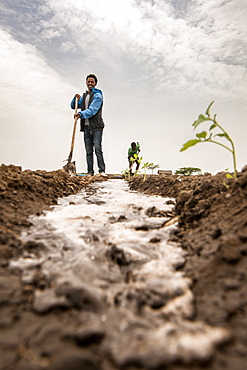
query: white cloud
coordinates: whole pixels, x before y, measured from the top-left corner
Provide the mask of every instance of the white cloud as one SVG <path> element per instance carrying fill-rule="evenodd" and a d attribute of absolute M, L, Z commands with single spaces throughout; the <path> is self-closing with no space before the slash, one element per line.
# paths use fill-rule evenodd
<path fill-rule="evenodd" d="M 236 141 L 241 165 L 245 163 L 245 103 L 247 94 L 246 67 L 244 56 L 246 7 L 243 0 L 225 1 L 216 0 L 212 1 L 128 0 L 122 2 L 114 0 L 82 0 L 77 2 L 70 0 L 50 0 L 31 2 L 23 0 L 20 8 L 17 3 L 7 2 L 3 20 L 5 32 L 1 32 L 1 92 L 1 159 L 6 163 L 20 164 L 25 167 L 53 169 L 62 165 L 61 160 L 66 158 L 69 147 L 73 114 L 68 105 L 73 94 L 84 90 L 84 77 L 92 72 L 99 76 L 99 87 L 103 89 L 105 98 L 104 113 L 106 128 L 104 135 L 104 148 L 108 172 L 119 172 L 127 166 L 125 153 L 130 141 L 140 140 L 145 161 L 159 163 L 162 168 L 176 168 L 188 165 L 202 168 L 207 171 L 230 167 L 229 160 L 212 148 L 208 157 L 204 154 L 207 147 L 192 149 L 183 154 L 179 153 L 180 146 L 194 135 L 190 125 L 199 113 L 203 113 L 210 101 L 216 100 L 215 108 L 220 120 Z M 85 170 L 85 160 L 81 135 L 77 134 L 78 143 L 75 157 L 80 164 L 78 170 Z M 207 158 L 214 158 L 209 164 Z"/>
<path fill-rule="evenodd" d="M 81 66 L 92 65 L 92 69 L 98 66 L 105 71 L 111 66 L 111 77 L 120 83 L 119 75 L 124 76 L 124 85 L 127 90 L 131 88 L 133 76 L 140 88 L 147 91 L 154 86 L 162 91 L 181 95 L 186 89 L 186 96 L 195 97 L 200 95 L 202 98 L 213 91 L 222 98 L 242 97 L 247 92 L 246 61 L 245 53 L 247 40 L 246 33 L 246 24 L 247 8 L 244 0 L 227 1 L 223 0 L 193 0 L 189 2 L 179 2 L 159 0 L 151 1 L 128 0 L 121 2 L 113 0 L 83 0 L 75 2 L 71 0 L 45 0 L 30 13 L 17 14 L 27 32 L 30 41 L 49 55 L 50 63 L 64 71 L 64 67 L 60 61 L 59 53 L 65 53 L 68 61 L 71 60 L 69 69 L 73 70 L 73 57 L 82 58 Z M 35 22 L 25 24 L 25 19 L 31 19 L 31 14 Z M 22 3 L 28 7 L 28 1 Z"/>
<path fill-rule="evenodd" d="M 22 44 L 12 38 L 7 32 L 0 30 L 0 46 L 2 57 L 0 62 L 1 78 L 2 94 L 1 93 L 2 99 L 7 92 L 10 98 L 9 105 L 13 106 L 13 101 L 24 106 L 28 105 L 31 112 L 34 99 L 38 105 L 46 103 L 48 104 L 51 97 L 57 95 L 59 92 L 59 77 L 48 65 L 36 48 L 29 44 Z M 49 93 L 43 96 L 42 103 L 39 99 L 40 93 L 49 88 Z M 15 106 L 16 113 L 18 116 L 18 110 Z M 20 95 L 20 91 L 22 91 L 24 95 Z M 25 101 L 23 98 L 25 95 Z"/>
<path fill-rule="evenodd" d="M 244 7 L 244 0 L 239 0 L 227 2 L 222 0 L 205 1 L 197 0 L 192 2 L 184 18 L 175 17 L 172 5 L 162 1 L 155 1 L 153 6 L 150 2 L 139 2 L 132 0 L 117 2 L 113 0 L 85 0 L 81 2 L 74 2 L 70 0 L 57 1 L 46 0 L 54 13 L 52 20 L 54 36 L 57 28 L 61 34 L 68 29 L 80 50 L 96 59 L 103 64 L 105 60 L 109 61 L 109 56 L 114 61 L 121 55 L 129 59 L 134 67 L 138 68 L 142 77 L 146 75 L 146 82 L 151 79 L 155 81 L 155 86 L 159 80 L 160 88 L 178 93 L 182 89 L 188 89 L 187 93 L 206 94 L 214 89 L 225 98 L 233 95 L 241 97 L 246 88 L 246 68 L 243 51 L 246 36 L 244 32 L 246 21 L 246 7 Z M 231 73 L 236 65 L 237 74 Z"/>
<path fill-rule="evenodd" d="M 64 52 L 69 52 L 74 53 L 76 50 L 75 46 L 72 42 L 66 41 L 68 42 L 62 42 L 61 45 L 60 49 Z"/>
<path fill-rule="evenodd" d="M 225 1 L 227 0 L 216 0 L 202 1 L 197 0 L 192 2 L 191 8 L 187 16 L 190 24 L 196 25 L 198 27 L 202 30 L 204 35 L 208 37 L 208 42 L 204 45 L 207 53 L 211 52 L 212 57 L 223 60 L 231 57 L 240 64 L 247 66 L 246 61 L 243 57 L 244 56 L 240 49 L 247 45 L 247 40 L 246 36 L 247 26 L 245 20 L 247 16 L 247 9 L 245 0 Z"/>
<path fill-rule="evenodd" d="M 60 132 L 61 144 L 64 143 L 65 135 L 70 135 L 71 127 L 72 113 L 69 109 L 69 103 L 72 93 L 72 88 L 63 82 L 55 71 L 50 68 L 35 47 L 28 44 L 24 45 L 13 39 L 7 32 L 0 30 L 0 48 L 2 57 L 0 61 L 0 68 L 1 80 L 0 89 L 1 121 L 0 125 L 1 131 L 1 158 L 5 158 L 5 163 L 12 162 L 16 163 L 19 157 L 26 159 L 21 164 L 27 167 L 55 168 L 53 167 L 65 158 L 57 157 L 62 154 L 55 151 L 52 155 L 52 160 L 44 154 L 48 152 L 52 153 L 59 144 L 57 137 Z M 60 124 L 61 122 L 66 123 L 66 116 L 68 121 L 68 126 Z M 15 157 L 15 161 L 11 160 Z"/>

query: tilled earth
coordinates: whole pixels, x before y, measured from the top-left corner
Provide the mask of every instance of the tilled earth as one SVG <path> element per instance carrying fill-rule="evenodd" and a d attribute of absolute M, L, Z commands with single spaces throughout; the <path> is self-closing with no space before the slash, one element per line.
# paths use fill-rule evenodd
<path fill-rule="evenodd" d="M 179 231 L 173 236 L 173 240 L 180 244 L 186 253 L 186 262 L 182 269 L 186 275 L 193 280 L 192 288 L 195 298 L 195 320 L 201 320 L 213 326 L 226 328 L 231 334 L 231 340 L 218 348 L 212 359 L 206 363 L 178 364 L 167 365 L 166 369 L 213 369 L 243 370 L 247 368 L 247 236 L 247 168 L 244 168 L 239 174 L 237 179 L 227 179 L 224 172 L 213 176 L 209 175 L 195 176 L 148 176 L 145 182 L 142 176 L 134 177 L 129 181 L 131 189 L 147 193 L 177 199 L 173 217 L 178 217 Z M 36 247 L 22 243 L 20 238 L 21 232 L 32 225 L 28 215 L 38 215 L 56 203 L 58 198 L 75 193 L 96 181 L 103 181 L 98 177 L 89 178 L 83 177 L 71 177 L 62 170 L 49 172 L 43 171 L 22 171 L 21 167 L 1 165 L 0 170 L 0 337 L 0 369 L 50 369 L 100 369 L 103 361 L 97 348 L 97 339 L 85 345 L 80 344 L 80 357 L 77 350 L 63 357 L 54 364 L 50 360 L 49 353 L 42 353 L 42 362 L 29 349 L 30 338 L 26 333 L 27 328 L 41 326 L 44 316 L 32 312 L 33 286 L 21 283 L 20 271 L 9 269 L 9 260 L 21 255 L 25 249 Z M 46 313 L 45 320 L 50 322 L 50 331 L 54 330 L 54 341 L 56 341 L 55 328 L 63 322 L 65 314 L 68 320 L 73 320 L 73 311 L 63 312 L 57 311 Z M 43 277 L 38 274 L 34 284 L 42 287 Z M 16 338 L 9 338 L 8 332 L 15 333 Z M 33 335 L 39 344 L 38 333 Z M 51 352 L 54 345 L 51 343 Z M 127 368 L 132 370 L 138 367 Z"/>

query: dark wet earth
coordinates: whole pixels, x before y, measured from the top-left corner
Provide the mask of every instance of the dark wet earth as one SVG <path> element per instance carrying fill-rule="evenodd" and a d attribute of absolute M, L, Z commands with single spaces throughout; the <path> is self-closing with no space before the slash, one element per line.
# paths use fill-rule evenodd
<path fill-rule="evenodd" d="M 2 180 L 0 184 L 1 208 L 0 333 L 1 369 L 130 369 L 246 369 L 246 261 L 247 187 L 246 172 L 242 172 L 237 180 L 225 182 L 223 175 L 184 178 L 151 176 L 144 183 L 141 177 L 131 180 L 130 186 L 134 191 L 129 191 L 127 183 L 122 180 L 110 180 L 106 181 L 70 178 L 61 172 L 48 173 L 38 171 L 26 173 L 15 167 L 1 166 Z M 54 206 L 51 211 L 42 212 L 52 202 Z M 28 220 L 24 213 L 37 215 Z"/>

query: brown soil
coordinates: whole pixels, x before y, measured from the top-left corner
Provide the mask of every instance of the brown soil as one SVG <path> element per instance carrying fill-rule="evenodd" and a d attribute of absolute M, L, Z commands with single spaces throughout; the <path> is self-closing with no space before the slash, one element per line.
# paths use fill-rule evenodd
<path fill-rule="evenodd" d="M 186 250 L 187 261 L 182 270 L 193 280 L 192 290 L 195 296 L 195 319 L 204 321 L 213 326 L 221 326 L 227 328 L 232 334 L 232 340 L 218 349 L 210 363 L 205 364 L 173 365 L 166 368 L 170 370 L 195 369 L 212 369 L 246 370 L 247 365 L 247 198 L 247 167 L 234 179 L 226 179 L 224 172 L 213 176 L 209 175 L 182 177 L 174 176 L 148 176 L 145 182 L 142 176 L 134 177 L 129 181 L 131 189 L 162 196 L 176 198 L 175 212 L 179 223 L 179 230 L 173 238 L 177 242 Z M 32 312 L 31 304 L 32 298 L 32 287 L 21 283 L 19 270 L 8 269 L 9 260 L 21 254 L 26 246 L 20 241 L 20 233 L 31 225 L 29 215 L 40 214 L 51 205 L 56 204 L 58 198 L 72 194 L 96 181 L 101 181 L 100 178 L 71 177 L 62 170 L 49 172 L 43 171 L 22 171 L 21 167 L 1 165 L 0 170 L 0 336 L 0 369 L 10 370 L 15 369 L 31 370 L 46 369 L 100 369 L 101 358 L 94 355 L 94 348 L 80 348 L 80 353 L 76 349 L 55 364 L 47 365 L 48 353 L 42 353 L 42 343 L 37 334 L 37 346 L 40 345 L 40 358 L 35 358 L 28 345 L 30 338 L 26 331 L 29 326 L 42 325 L 44 318 Z M 50 322 L 51 331 L 65 318 L 57 312 L 46 313 L 45 320 Z M 42 284 L 42 277 L 37 276 L 37 284 Z"/>
<path fill-rule="evenodd" d="M 149 176 L 145 182 L 140 178 L 131 179 L 130 184 L 131 189 L 141 191 L 146 193 L 176 198 L 176 205 L 175 209 L 179 223 L 179 230 L 173 239 L 180 243 L 186 252 L 187 261 L 183 269 L 188 277 L 193 278 L 193 285 L 192 289 L 195 296 L 195 304 L 196 308 L 195 319 L 202 320 L 213 326 L 221 326 L 227 328 L 232 333 L 232 340 L 226 345 L 219 349 L 211 363 L 206 365 L 206 369 L 234 369 L 243 370 L 247 368 L 247 253 L 247 168 L 246 166 L 236 179 L 226 179 L 225 173 L 220 173 L 214 176 L 209 175 L 181 177 L 175 176 Z"/>

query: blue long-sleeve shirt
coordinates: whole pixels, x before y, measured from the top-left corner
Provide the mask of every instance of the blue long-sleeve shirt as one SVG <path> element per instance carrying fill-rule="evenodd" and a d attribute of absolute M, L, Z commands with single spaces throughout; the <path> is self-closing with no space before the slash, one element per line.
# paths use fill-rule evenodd
<path fill-rule="evenodd" d="M 82 111 L 78 112 L 80 114 L 80 118 L 87 119 L 91 118 L 93 116 L 97 113 L 101 106 L 103 101 L 103 94 L 101 90 L 94 88 L 92 88 L 93 99 L 88 108 Z M 70 104 L 72 109 L 75 109 L 75 98 L 74 96 Z M 82 95 L 78 102 L 78 108 L 82 108 L 82 100 L 83 96 Z"/>

